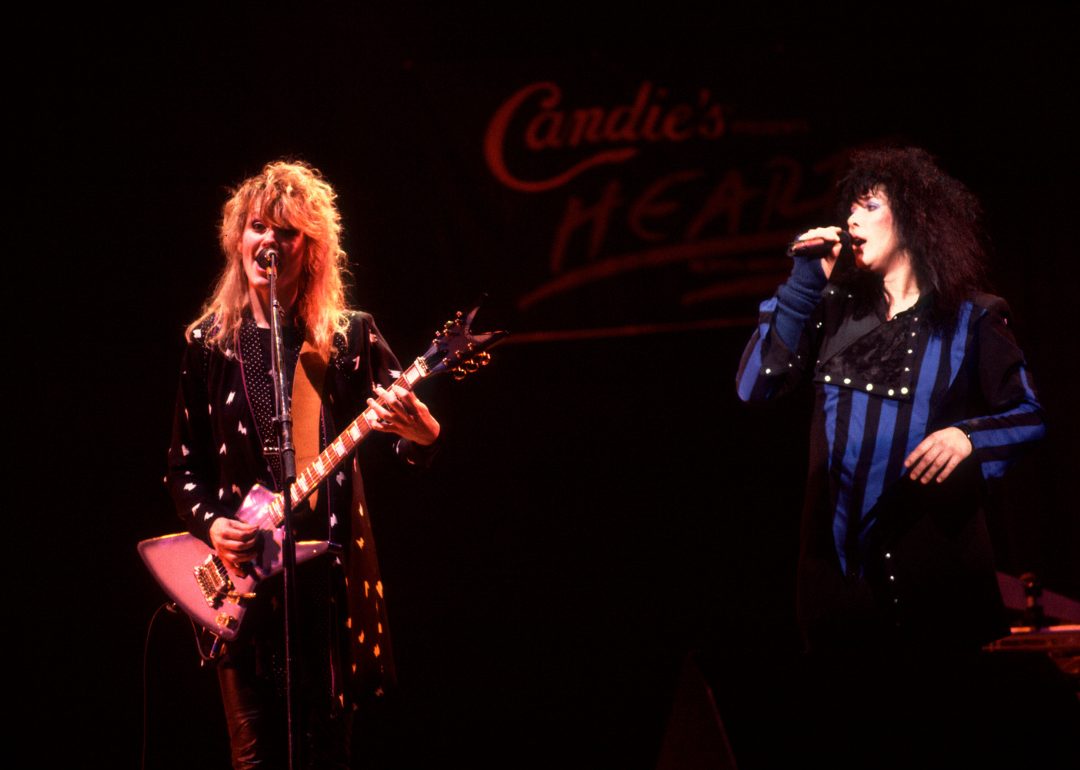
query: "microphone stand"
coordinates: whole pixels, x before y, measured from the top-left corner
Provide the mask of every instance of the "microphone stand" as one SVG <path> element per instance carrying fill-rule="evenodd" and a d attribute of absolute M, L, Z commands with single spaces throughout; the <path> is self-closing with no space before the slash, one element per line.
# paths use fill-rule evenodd
<path fill-rule="evenodd" d="M 285 373 L 282 327 L 283 310 L 278 299 L 276 285 L 278 256 L 275 250 L 267 250 L 270 263 L 266 269 L 270 280 L 272 346 L 272 376 L 274 384 L 275 411 L 274 424 L 277 429 L 278 449 L 281 466 L 283 497 L 283 520 L 282 552 L 284 588 L 285 626 L 286 688 L 288 727 L 289 769 L 294 770 L 300 768 L 300 748 L 298 738 L 298 713 L 294 706 L 293 689 L 295 666 L 291 636 L 296 620 L 296 607 L 295 572 L 296 564 L 295 541 L 292 518 L 291 488 L 296 479 L 296 460 L 292 434 L 291 407 Z"/>

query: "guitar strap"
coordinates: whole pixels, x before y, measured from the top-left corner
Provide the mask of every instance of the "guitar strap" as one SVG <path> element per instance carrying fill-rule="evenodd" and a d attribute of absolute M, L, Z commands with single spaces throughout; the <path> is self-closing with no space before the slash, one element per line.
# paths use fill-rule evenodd
<path fill-rule="evenodd" d="M 306 338 L 301 349 L 293 380 L 292 403 L 293 434 L 296 456 L 296 465 L 299 474 L 320 455 L 320 436 L 322 393 L 328 361 L 327 357 L 319 352 Z M 316 506 L 318 491 L 317 487 L 307 500 L 312 511 Z"/>

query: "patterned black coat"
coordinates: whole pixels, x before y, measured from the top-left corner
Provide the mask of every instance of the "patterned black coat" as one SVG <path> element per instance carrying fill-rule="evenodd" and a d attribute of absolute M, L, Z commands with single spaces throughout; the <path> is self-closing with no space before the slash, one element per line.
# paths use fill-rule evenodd
<path fill-rule="evenodd" d="M 213 321 L 208 320 L 195 330 L 185 350 L 177 399 L 166 484 L 189 531 L 209 544 L 209 529 L 216 517 L 234 517 L 248 491 L 257 483 L 271 490 L 279 489 L 262 446 L 274 444 L 274 436 L 261 436 L 250 398 L 258 378 L 268 379 L 267 373 L 251 371 L 248 339 L 258 332 L 249 318 L 241 336 L 242 356 L 230 349 L 223 352 L 205 342 Z M 347 585 L 348 611 L 343 613 L 333 606 L 332 638 L 348 638 L 348 688 L 335 681 L 334 689 L 355 699 L 393 682 L 394 672 L 382 586 L 360 471 L 354 456 L 323 485 L 315 512 L 304 524 L 303 536 L 327 539 L 345 546 L 341 566 L 330 572 Z M 386 387 L 400 374 L 400 365 L 368 314 L 354 313 L 347 337 L 335 339 L 336 354 L 328 364 L 323 391 L 320 448 L 325 448 L 366 406 L 366 398 L 373 396 L 373 382 Z M 399 437 L 393 444 L 394 451 L 411 470 L 426 467 L 434 453 Z M 345 593 L 332 585 L 330 606 L 337 604 L 333 596 Z"/>

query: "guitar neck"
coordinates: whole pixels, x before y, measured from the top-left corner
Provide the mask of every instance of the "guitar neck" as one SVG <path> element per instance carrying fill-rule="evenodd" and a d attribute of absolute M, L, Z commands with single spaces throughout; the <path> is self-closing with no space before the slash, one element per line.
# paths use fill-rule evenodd
<path fill-rule="evenodd" d="M 303 470 L 290 488 L 292 505 L 296 507 L 310 496 L 313 491 L 351 455 L 358 445 L 376 430 L 373 426 L 378 420 L 373 409 L 368 407 L 309 465 Z M 413 363 L 392 385 L 410 392 L 417 383 L 428 375 L 427 367 L 423 358 L 417 358 Z M 273 526 L 281 526 L 284 518 L 282 497 L 278 494 L 269 507 Z M 385 407 L 384 401 L 380 398 L 375 402 Z"/>

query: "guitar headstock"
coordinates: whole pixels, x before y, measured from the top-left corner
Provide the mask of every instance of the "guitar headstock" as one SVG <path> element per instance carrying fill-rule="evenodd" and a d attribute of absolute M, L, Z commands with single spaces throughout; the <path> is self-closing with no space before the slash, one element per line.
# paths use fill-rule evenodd
<path fill-rule="evenodd" d="M 429 375 L 449 371 L 454 373 L 455 379 L 461 379 L 467 374 L 476 371 L 491 360 L 488 350 L 509 335 L 505 330 L 480 334 L 475 334 L 471 328 L 473 320 L 487 295 L 483 295 L 466 315 L 459 312 L 438 331 L 428 350 L 421 356 Z"/>

